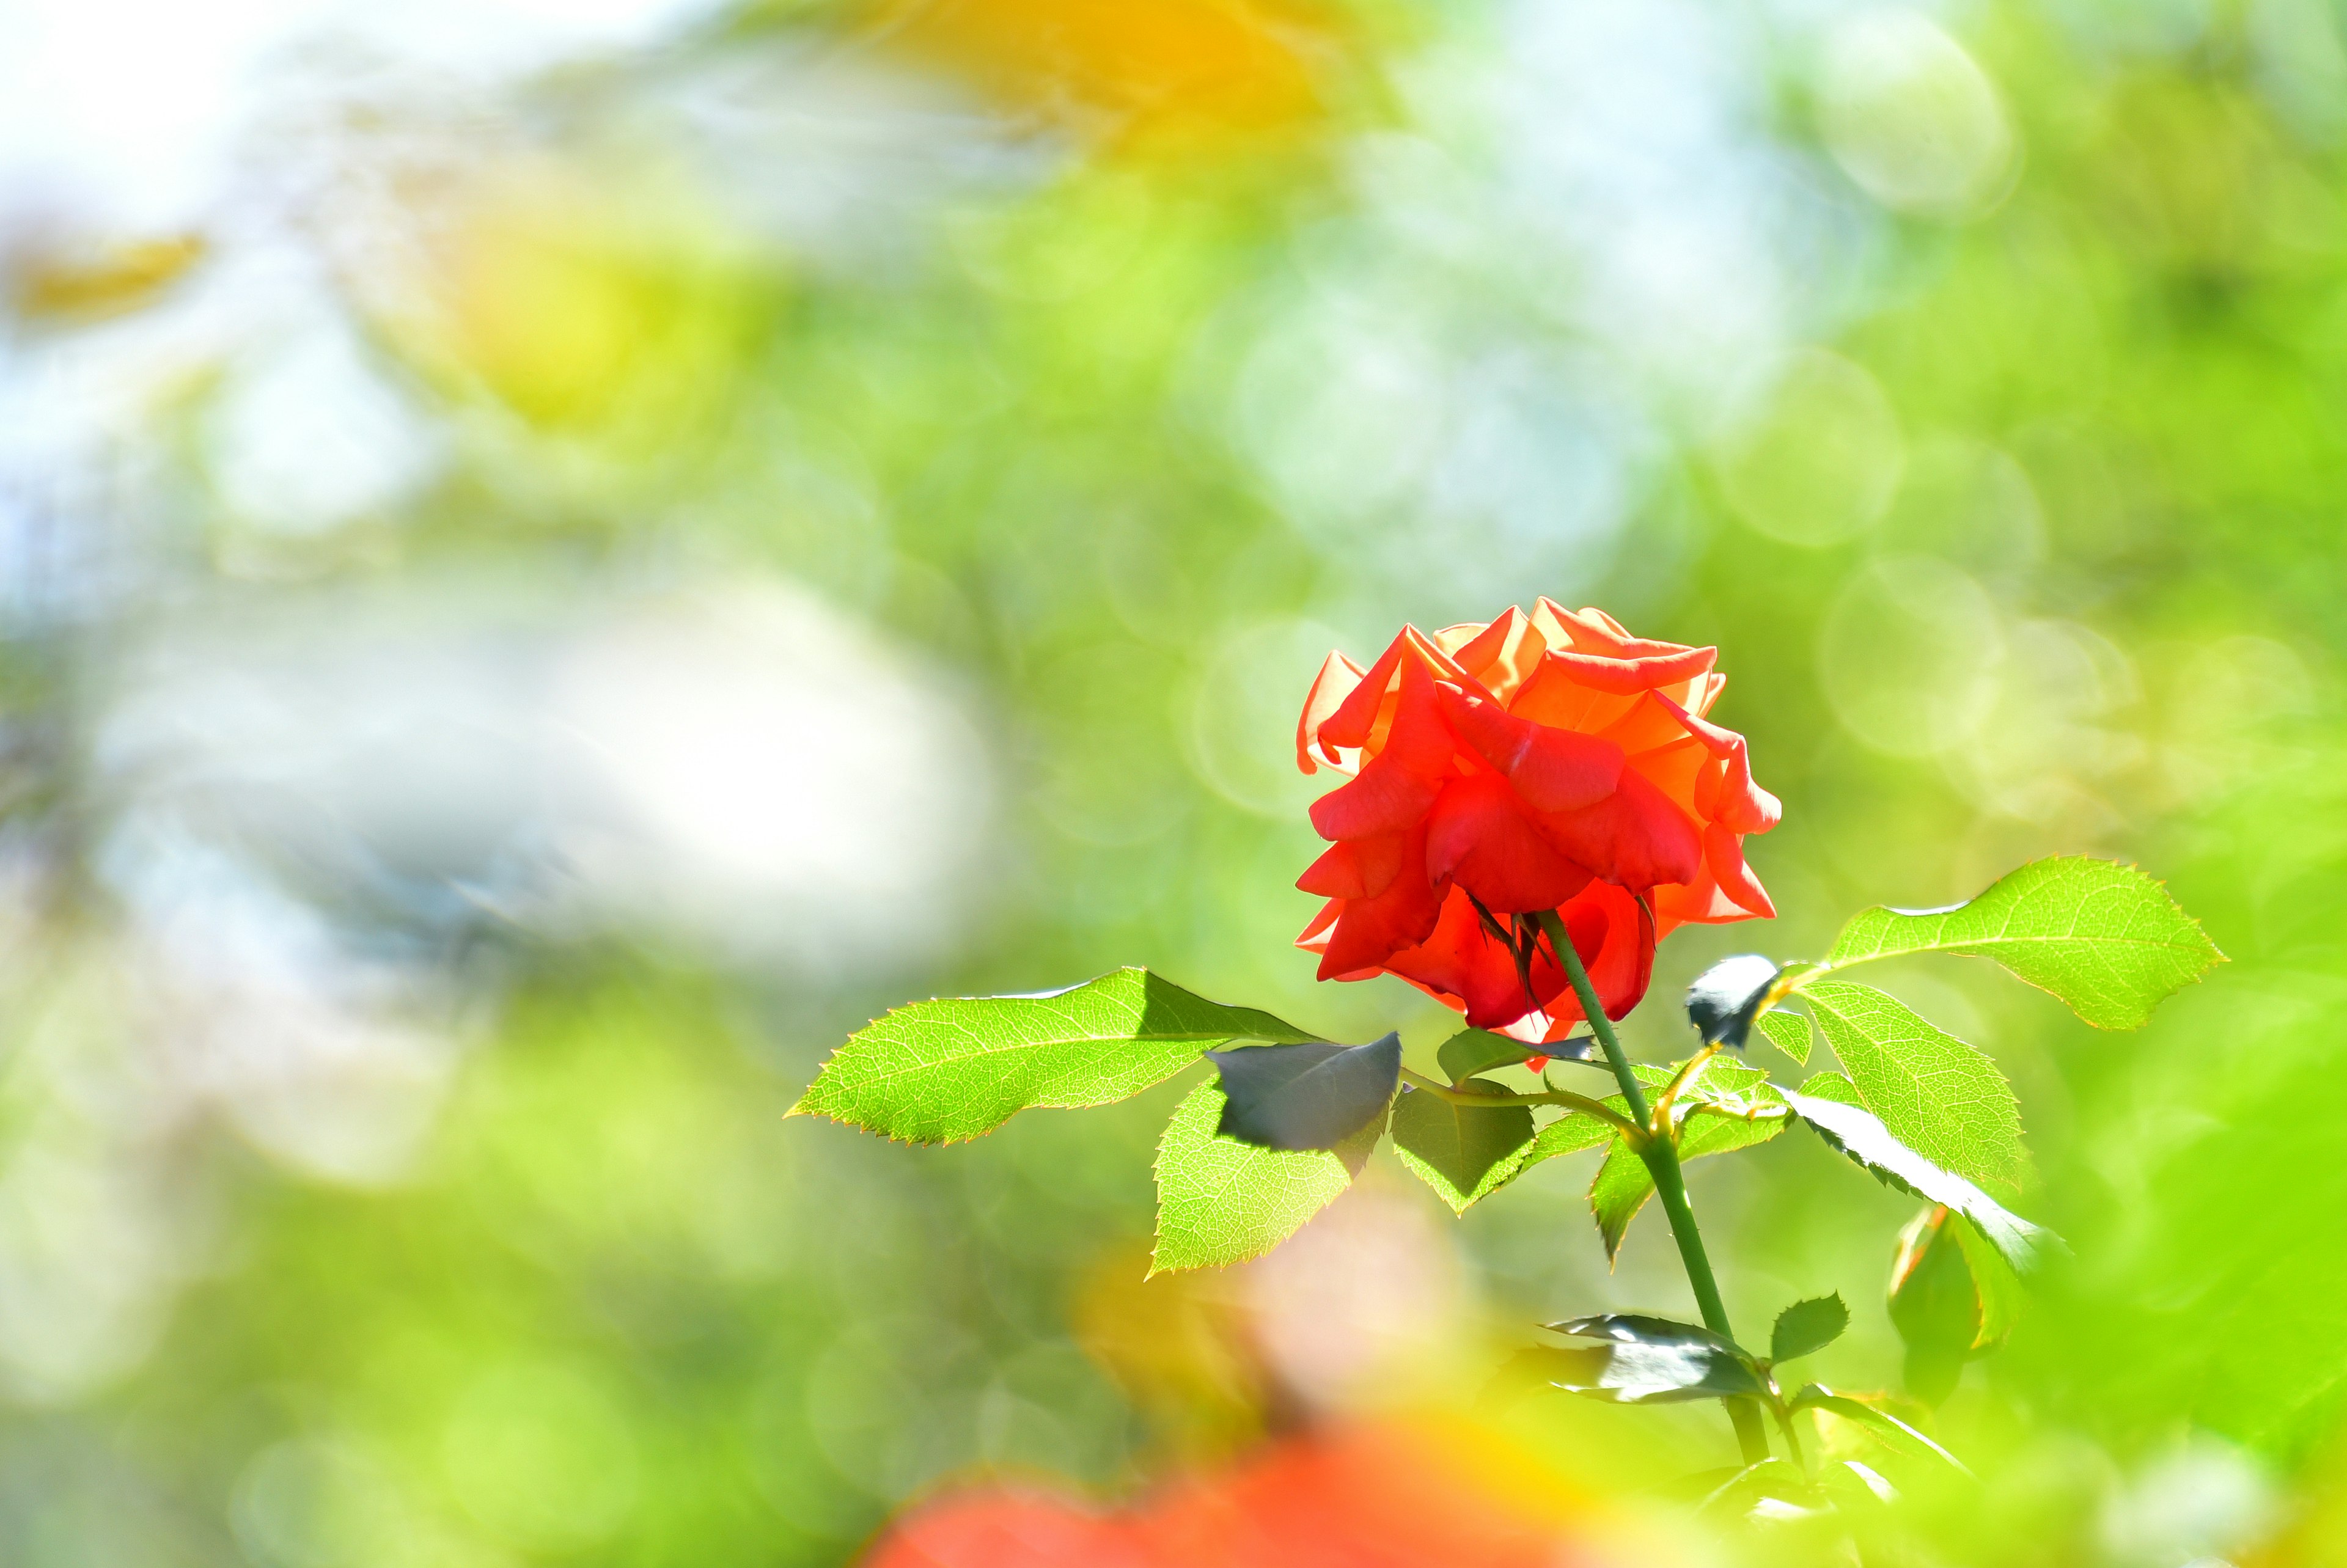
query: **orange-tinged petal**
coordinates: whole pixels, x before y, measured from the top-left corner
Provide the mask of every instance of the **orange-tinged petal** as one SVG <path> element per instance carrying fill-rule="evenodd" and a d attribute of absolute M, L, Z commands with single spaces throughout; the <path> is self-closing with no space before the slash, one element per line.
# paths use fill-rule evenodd
<path fill-rule="evenodd" d="M 1633 658 L 1622 658 L 1552 649 L 1544 658 L 1562 663 L 1578 682 L 1604 692 L 1624 695 L 1644 692 L 1677 682 L 1686 682 L 1708 672 L 1717 657 L 1717 648 L 1707 647 Z"/>
<path fill-rule="evenodd" d="M 1422 943 L 1433 929 L 1442 908 L 1442 895 L 1428 883 L 1424 871 L 1423 832 L 1410 834 L 1399 874 L 1384 891 L 1371 897 L 1345 900 L 1328 936 L 1317 973 L 1324 980 L 1386 965 L 1393 952 Z"/>
<path fill-rule="evenodd" d="M 1594 804 L 1612 793 L 1624 763 L 1621 747 L 1608 741 L 1572 731 L 1551 729 L 1511 714 L 1499 705 L 1446 684 L 1437 685 L 1438 700 L 1454 734 L 1505 777 L 1526 804 L 1541 811 L 1566 811 Z"/>
<path fill-rule="evenodd" d="M 1764 918 L 1773 918 L 1776 913 L 1770 899 L 1745 861 L 1739 835 L 1722 825 L 1715 825 L 1706 829 L 1704 836 L 1706 863 L 1723 893 L 1744 910 Z"/>
<path fill-rule="evenodd" d="M 1506 781 L 1490 773 L 1448 782 L 1429 815 L 1426 839 L 1427 874 L 1436 884 L 1450 878 L 1496 913 L 1512 914 L 1556 907 L 1588 885 L 1590 872 L 1564 857 L 1542 838 L 1524 815 Z"/>
<path fill-rule="evenodd" d="M 1604 880 L 1635 890 L 1692 880 L 1704 866 L 1698 827 L 1661 790 L 1636 772 L 1624 769 L 1614 793 L 1597 804 L 1575 811 L 1537 814 L 1534 824 L 1556 848 Z"/>
<path fill-rule="evenodd" d="M 1388 889 L 1400 870 L 1409 834 L 1396 834 L 1335 844 L 1307 869 L 1296 884 L 1299 890 L 1331 898 L 1350 899 L 1373 897 Z"/>
<path fill-rule="evenodd" d="M 1550 728 L 1592 733 L 1601 731 L 1635 708 L 1640 694 L 1609 692 L 1584 682 L 1552 651 L 1542 654 L 1507 706 L 1512 714 Z"/>
<path fill-rule="evenodd" d="M 1320 728 L 1361 682 L 1364 672 L 1340 651 L 1331 651 L 1312 683 L 1298 725 L 1296 745 L 1299 770 L 1307 774 L 1317 771 L 1316 747 L 1327 764 L 1336 764 L 1342 763 L 1335 745 L 1321 739 Z"/>
<path fill-rule="evenodd" d="M 1366 746 L 1409 644 L 1406 633 L 1397 635 L 1357 684 L 1318 725 L 1318 740 L 1324 748 L 1330 745 L 1356 748 Z"/>
<path fill-rule="evenodd" d="M 1310 808 L 1311 821 L 1323 837 L 1334 841 L 1358 839 L 1408 830 L 1420 823 L 1452 769 L 1456 742 L 1441 716 L 1433 679 L 1417 660 L 1404 660 L 1399 703 L 1386 744 L 1364 764 L 1357 778 L 1317 800 Z"/>

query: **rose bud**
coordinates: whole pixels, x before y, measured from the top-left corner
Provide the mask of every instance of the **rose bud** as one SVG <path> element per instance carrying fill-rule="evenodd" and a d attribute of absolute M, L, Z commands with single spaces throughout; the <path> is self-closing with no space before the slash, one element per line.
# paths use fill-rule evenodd
<path fill-rule="evenodd" d="M 1312 805 L 1314 827 L 1333 845 L 1297 882 L 1329 900 L 1297 941 L 1320 956 L 1320 979 L 1352 980 L 1391 972 L 1465 1013 L 1469 1023 L 1535 1043 L 1563 1040 L 1583 1012 L 1554 956 L 1510 917 L 1553 910 L 1566 929 L 1608 1016 L 1624 1017 L 1646 991 L 1655 942 L 1677 925 L 1773 917 L 1774 907 L 1743 858 L 1743 836 L 1775 826 L 1780 804 L 1750 778 L 1745 739 L 1704 719 L 1725 686 L 1713 650 L 1635 638 L 1599 610 L 1569 612 L 1543 597 L 1529 616 L 1512 606 L 1499 620 L 1427 634 L 1407 626 L 1368 671 L 1333 652 L 1312 686 L 1298 729 L 1298 764 L 1308 774 L 1325 766 L 1355 775 Z"/>

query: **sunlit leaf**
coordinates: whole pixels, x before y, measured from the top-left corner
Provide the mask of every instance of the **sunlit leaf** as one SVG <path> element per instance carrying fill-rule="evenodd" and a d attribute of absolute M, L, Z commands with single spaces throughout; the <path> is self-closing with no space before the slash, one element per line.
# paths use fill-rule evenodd
<path fill-rule="evenodd" d="M 2105 1029 L 2137 1029 L 2161 999 L 2198 978 L 2224 956 L 2157 882 L 2131 866 L 2080 856 L 2064 856 L 2034 861 L 2007 875 L 1966 904 L 1942 909 L 1908 911 L 1880 907 L 1860 912 L 1845 926 L 1827 960 L 1829 968 L 1910 953 L 1943 952 L 1988 958 L 2068 1004 L 2085 1021 Z"/>
<path fill-rule="evenodd" d="M 1935 1459 L 1967 1477 L 1973 1473 L 1952 1453 L 1918 1430 L 1881 1409 L 1856 1399 L 1840 1395 L 1820 1385 L 1811 1384 L 1801 1389 L 1787 1403 L 1791 1410 L 1822 1409 L 1846 1419 L 1862 1423 L 1887 1440 L 1893 1448 L 1911 1454 Z"/>
<path fill-rule="evenodd" d="M 1217 1134 L 1225 1100 L 1219 1079 L 1210 1078 L 1198 1084 L 1178 1105 L 1159 1143 L 1155 1168 L 1159 1199 L 1158 1228 L 1151 1274 L 1237 1263 L 1257 1255 L 1276 1246 L 1347 1189 L 1382 1131 L 1382 1119 L 1375 1119 L 1340 1150 L 1292 1152 L 1269 1149 Z"/>
<path fill-rule="evenodd" d="M 1744 1517 L 1778 1520 L 1809 1516 L 1825 1512 L 1829 1504 L 1819 1487 L 1785 1458 L 1770 1457 L 1731 1473 L 1698 1501 L 1696 1513 L 1716 1519 Z"/>
<path fill-rule="evenodd" d="M 1723 959 L 1710 967 L 1689 986 L 1683 1000 L 1690 1021 L 1706 1044 L 1723 1044 L 1740 1050 L 1744 1045 L 1761 999 L 1778 975 L 1779 966 L 1763 956 L 1747 954 Z"/>
<path fill-rule="evenodd" d="M 1838 1293 L 1798 1301 L 1779 1314 L 1772 1328 L 1770 1359 L 1778 1363 L 1810 1355 L 1830 1344 L 1845 1331 L 1850 1322 L 1850 1309 Z"/>
<path fill-rule="evenodd" d="M 2018 1192 L 2029 1173 L 2016 1100 L 2004 1076 L 1982 1051 L 1937 1028 L 1887 993 L 1847 982 L 1819 981 L 1806 993 L 1814 1015 L 1865 1104 L 1898 1139 L 1932 1163 L 1985 1185 Z"/>
<path fill-rule="evenodd" d="M 1802 1016 L 1772 1009 L 1757 1019 L 1756 1027 L 1770 1044 L 1798 1064 L 1807 1064 L 1811 1045 L 1811 1030 L 1809 1021 Z"/>
<path fill-rule="evenodd" d="M 1393 1109 L 1389 1130 L 1403 1163 L 1422 1178 L 1458 1214 L 1510 1180 L 1521 1166 L 1517 1158 L 1534 1139 L 1532 1110 L 1519 1103 L 1479 1107 L 1450 1102 L 1419 1089 L 1406 1090 Z M 1470 1078 L 1459 1086 L 1462 1091 L 1505 1095 L 1506 1089 L 1489 1081 Z"/>
<path fill-rule="evenodd" d="M 1655 1191 L 1651 1171 L 1625 1139 L 1616 1137 L 1594 1176 L 1588 1196 L 1593 1215 L 1599 1228 L 1609 1265 L 1617 1259 L 1619 1249 L 1630 1222 Z"/>
<path fill-rule="evenodd" d="M 1525 1061 L 1534 1052 L 1522 1042 L 1483 1030 L 1469 1029 L 1453 1035 L 1438 1050 L 1438 1064 L 1447 1079 L 1455 1086 L 1491 1068 Z"/>
<path fill-rule="evenodd" d="M 1310 1041 L 1316 1038 L 1263 1011 L 1213 1003 L 1139 968 L 1131 968 L 1045 996 L 934 999 L 898 1007 L 850 1037 L 829 1059 L 794 1111 L 832 1118 L 911 1143 L 940 1143 L 972 1138 L 990 1131 L 1024 1108 L 1098 1106 L 1129 1097 L 1176 1073 L 1208 1046 L 1245 1039 L 1279 1042 Z"/>
<path fill-rule="evenodd" d="M 1877 1117 L 1860 1106 L 1793 1091 L 1785 1096 L 1793 1112 L 1836 1149 L 1889 1184 L 1925 1201 L 1946 1205 L 1976 1224 L 1983 1238 L 2022 1275 L 2029 1274 L 2065 1246 L 2054 1233 L 2014 1215 L 1966 1178 L 1938 1166 L 1896 1139 Z"/>
<path fill-rule="evenodd" d="M 1767 1394 L 1767 1384 L 1749 1357 L 1730 1342 L 1697 1326 L 1636 1315 L 1613 1314 L 1553 1325 L 1557 1331 L 1610 1341 L 1595 1349 L 1559 1351 L 1553 1380 L 1560 1388 L 1610 1402 L 1633 1404 Z"/>
<path fill-rule="evenodd" d="M 1348 1047 L 1319 1042 L 1254 1047 L 1206 1053 L 1217 1068 L 1226 1102 L 1217 1131 L 1223 1135 L 1276 1150 L 1295 1151 L 1335 1148 L 1383 1112 L 1393 1098 L 1399 1080 L 1401 1046 L 1397 1033 L 1390 1032 L 1369 1044 Z"/>
<path fill-rule="evenodd" d="M 1976 1353 L 1998 1348 L 2011 1336 L 2027 1304 L 2025 1287 L 2012 1266 L 1973 1223 L 1959 1216 L 1951 1229 L 1972 1273 L 1978 1301 L 1977 1326 L 1971 1348 Z"/>
<path fill-rule="evenodd" d="M 1652 1176 L 1643 1158 L 1617 1137 L 1595 1176 L 1589 1195 L 1593 1214 L 1598 1225 L 1610 1264 L 1615 1260 L 1629 1225 L 1655 1192 Z M 1689 1114 L 1679 1131 L 1678 1153 L 1682 1162 L 1714 1154 L 1733 1153 L 1769 1141 L 1784 1130 L 1789 1116 L 1786 1107 L 1747 1114 L 1727 1113 L 1703 1103 Z"/>

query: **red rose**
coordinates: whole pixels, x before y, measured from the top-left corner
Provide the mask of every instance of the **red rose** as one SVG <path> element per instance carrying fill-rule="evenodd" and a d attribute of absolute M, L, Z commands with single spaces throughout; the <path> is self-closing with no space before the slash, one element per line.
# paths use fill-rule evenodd
<path fill-rule="evenodd" d="M 1775 826 L 1780 804 L 1751 780 L 1744 739 L 1703 719 L 1725 686 L 1713 650 L 1634 638 L 1601 610 L 1567 611 L 1543 597 L 1529 617 L 1512 607 L 1495 622 L 1451 627 L 1430 637 L 1407 626 L 1368 671 L 1332 652 L 1312 687 L 1298 729 L 1298 764 L 1308 774 L 1326 764 L 1357 776 L 1314 803 L 1312 823 L 1333 845 L 1297 882 L 1330 900 L 1298 940 L 1321 956 L 1320 979 L 1356 979 L 1392 972 L 1464 1012 L 1470 1023 L 1533 1041 L 1560 1040 L 1583 1014 L 1560 966 L 1513 917 L 1553 909 L 1563 922 L 1610 1018 L 1622 1018 L 1646 990 L 1655 941 L 1676 925 L 1774 916 L 1772 905 L 1743 858 L 1742 837 Z"/>

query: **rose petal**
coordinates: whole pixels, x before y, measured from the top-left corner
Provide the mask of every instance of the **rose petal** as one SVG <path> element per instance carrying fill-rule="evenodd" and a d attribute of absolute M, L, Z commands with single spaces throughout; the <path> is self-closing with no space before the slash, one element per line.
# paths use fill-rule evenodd
<path fill-rule="evenodd" d="M 1327 897 L 1341 899 L 1370 898 L 1387 890 L 1399 872 L 1409 834 L 1399 833 L 1335 844 L 1308 867 L 1296 884 L 1299 890 Z"/>
<path fill-rule="evenodd" d="M 1588 884 L 1590 871 L 1562 856 L 1542 838 L 1526 818 L 1506 780 L 1488 772 L 1446 783 L 1429 816 L 1426 839 L 1427 874 L 1435 884 L 1451 878 L 1495 913 L 1508 914 L 1555 908 Z"/>
<path fill-rule="evenodd" d="M 1314 773 L 1319 764 L 1314 754 L 1316 746 L 1327 764 L 1338 764 L 1341 761 L 1334 745 L 1321 738 L 1320 730 L 1329 715 L 1335 712 L 1361 682 L 1364 672 L 1340 651 L 1330 651 L 1312 684 L 1298 725 L 1296 743 L 1299 770 L 1307 774 Z"/>
<path fill-rule="evenodd" d="M 1408 830 L 1419 825 L 1453 769 L 1455 742 L 1440 712 L 1433 679 L 1418 660 L 1403 660 L 1400 697 L 1385 745 L 1363 764 L 1358 776 L 1312 804 L 1310 819 L 1324 839 L 1343 841 Z"/>
<path fill-rule="evenodd" d="M 1399 874 L 1376 897 L 1345 900 L 1327 938 L 1317 973 L 1322 980 L 1386 965 L 1394 952 L 1420 944 L 1432 931 L 1442 909 L 1442 895 L 1428 882 L 1424 874 L 1423 829 L 1411 833 L 1402 853 Z"/>
<path fill-rule="evenodd" d="M 1739 835 L 1717 823 L 1706 830 L 1704 839 L 1706 862 L 1722 892 L 1743 909 L 1762 918 L 1773 918 L 1776 913 L 1768 896 L 1750 870 L 1743 856 Z"/>
<path fill-rule="evenodd" d="M 1622 749 L 1609 741 L 1571 731 L 1550 729 L 1511 714 L 1499 705 L 1446 684 L 1437 684 L 1438 700 L 1454 733 L 1503 775 L 1528 805 L 1542 811 L 1566 811 L 1594 804 L 1613 792 L 1624 764 Z"/>
<path fill-rule="evenodd" d="M 1700 833 L 1686 814 L 1642 774 L 1625 768 L 1614 793 L 1601 802 L 1576 811 L 1536 814 L 1534 824 L 1558 850 L 1601 878 L 1636 891 L 1694 879 L 1704 865 Z"/>

